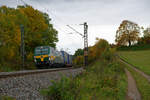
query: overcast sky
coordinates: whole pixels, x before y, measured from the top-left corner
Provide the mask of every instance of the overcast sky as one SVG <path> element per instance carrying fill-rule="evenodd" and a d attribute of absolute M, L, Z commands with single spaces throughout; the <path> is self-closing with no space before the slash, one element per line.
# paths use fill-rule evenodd
<path fill-rule="evenodd" d="M 119 26 L 120 23 L 124 20 L 129 20 L 135 22 L 141 26 L 148 27 L 150 24 L 150 0 L 24 0 L 26 3 L 41 11 L 48 13 L 51 18 L 55 28 L 57 29 L 59 33 L 58 35 L 59 41 L 57 44 L 58 51 L 62 48 L 73 54 L 75 50 L 79 48 L 83 48 L 83 38 L 79 35 L 67 27 L 66 25 L 70 25 L 78 31 L 82 33 L 83 33 L 83 26 L 79 25 L 85 22 L 87 22 L 89 26 L 88 34 L 89 36 L 89 45 L 93 45 L 95 43 L 95 39 L 96 37 L 103 38 L 109 41 L 109 43 L 114 43 L 116 31 Z M 15 7 L 18 5 L 23 5 L 23 1 L 22 3 L 21 0 L 0 0 L 0 6 L 2 5 L 6 5 L 10 7 Z M 67 34 L 71 32 L 75 34 Z"/>

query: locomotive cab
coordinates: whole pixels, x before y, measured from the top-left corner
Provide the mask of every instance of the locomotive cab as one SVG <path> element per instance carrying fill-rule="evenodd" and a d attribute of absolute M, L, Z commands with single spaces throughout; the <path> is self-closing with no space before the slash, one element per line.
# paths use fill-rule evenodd
<path fill-rule="evenodd" d="M 63 67 L 64 66 L 63 59 L 63 58 L 60 52 L 56 50 L 52 47 L 48 46 L 38 46 L 40 47 L 36 47 L 34 53 L 34 61 L 37 67 L 39 68 L 42 66 L 40 65 L 45 65 L 49 67 Z M 42 68 L 44 68 L 43 66 Z"/>
<path fill-rule="evenodd" d="M 38 46 L 40 47 L 36 47 L 34 53 L 34 61 L 37 66 L 42 65 L 46 65 L 50 64 L 50 50 L 51 52 L 50 47 L 46 46 Z"/>

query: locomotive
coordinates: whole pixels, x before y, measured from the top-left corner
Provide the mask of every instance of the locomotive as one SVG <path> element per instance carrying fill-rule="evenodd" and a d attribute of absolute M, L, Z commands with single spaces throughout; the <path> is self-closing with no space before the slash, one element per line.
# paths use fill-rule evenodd
<path fill-rule="evenodd" d="M 41 65 L 46 65 L 47 68 L 52 67 L 50 68 L 55 67 L 62 67 L 71 66 L 72 64 L 72 55 L 71 55 L 64 51 L 58 51 L 52 47 L 50 46 L 39 46 L 35 48 L 34 53 L 34 61 L 37 67 L 40 68 L 45 68 Z"/>

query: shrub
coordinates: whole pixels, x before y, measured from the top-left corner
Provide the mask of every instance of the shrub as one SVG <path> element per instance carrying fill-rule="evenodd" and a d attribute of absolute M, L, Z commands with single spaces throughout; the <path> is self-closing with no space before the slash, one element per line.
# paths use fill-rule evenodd
<path fill-rule="evenodd" d="M 118 51 L 130 51 L 143 50 L 149 50 L 150 49 L 150 45 L 148 44 L 135 44 L 137 45 L 133 45 L 129 47 L 127 46 L 122 46 L 117 48 Z"/>
<path fill-rule="evenodd" d="M 84 65 L 83 64 L 84 58 L 83 56 L 77 56 L 73 61 L 74 64 L 80 66 Z"/>
<path fill-rule="evenodd" d="M 102 52 L 102 58 L 103 58 L 109 61 L 113 59 L 116 49 L 114 48 L 108 48 L 103 51 L 105 52 Z"/>
<path fill-rule="evenodd" d="M 76 91 L 78 84 L 78 82 L 77 81 L 73 81 L 72 77 L 71 79 L 70 79 L 66 77 L 64 77 L 59 81 L 58 82 L 52 81 L 52 85 L 47 89 L 42 90 L 41 93 L 42 95 L 46 96 L 47 99 L 52 100 L 75 100 L 76 97 L 75 93 L 76 95 Z"/>
<path fill-rule="evenodd" d="M 94 46 L 89 47 L 88 50 L 88 62 L 91 63 L 97 59 L 102 58 L 103 58 L 107 60 L 111 60 L 114 54 L 115 50 L 116 49 L 111 49 L 109 44 L 107 40 L 106 42 L 106 40 L 97 38 L 96 40 L 97 40 Z M 83 63 L 84 57 L 82 56 L 77 56 L 74 60 L 74 64 L 79 65 L 83 65 Z"/>

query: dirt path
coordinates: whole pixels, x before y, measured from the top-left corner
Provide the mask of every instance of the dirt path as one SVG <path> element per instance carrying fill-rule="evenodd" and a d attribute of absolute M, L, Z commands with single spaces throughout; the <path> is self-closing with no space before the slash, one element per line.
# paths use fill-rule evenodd
<path fill-rule="evenodd" d="M 142 75 L 144 77 L 150 82 L 150 76 L 139 70 L 140 69 L 134 68 L 136 67 L 130 64 L 124 60 L 120 58 L 120 61 L 126 64 L 131 68 Z"/>
<path fill-rule="evenodd" d="M 126 98 L 126 100 L 141 100 L 141 96 L 136 86 L 136 83 L 130 72 L 125 68 L 125 71 L 128 78 L 128 90 Z"/>

